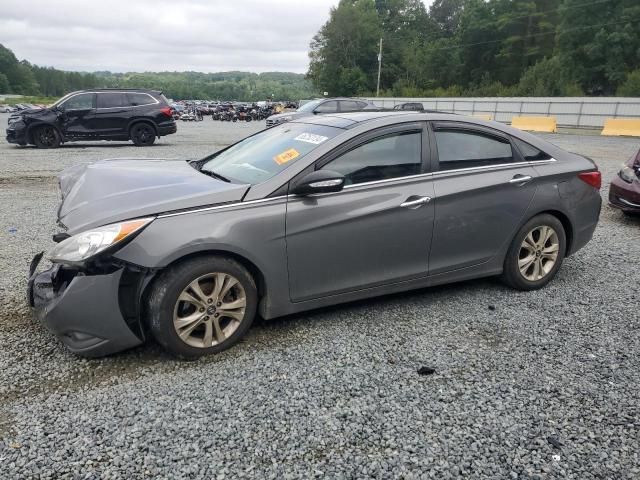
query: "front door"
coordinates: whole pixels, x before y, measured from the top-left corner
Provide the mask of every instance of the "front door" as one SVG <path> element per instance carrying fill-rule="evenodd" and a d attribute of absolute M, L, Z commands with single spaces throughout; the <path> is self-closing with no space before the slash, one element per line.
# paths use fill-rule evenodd
<path fill-rule="evenodd" d="M 61 116 L 62 124 L 62 129 L 66 138 L 87 138 L 93 136 L 92 122 L 95 112 L 95 93 L 81 93 L 71 97 L 59 106 L 62 110 Z"/>
<path fill-rule="evenodd" d="M 289 198 L 287 209 L 286 234 L 290 292 L 291 301 L 302 301 L 426 276 L 428 272 L 428 259 L 434 216 L 433 198 L 434 192 L 432 180 L 425 170 L 428 147 L 422 123 L 381 130 L 356 140 L 350 149 L 318 162 L 316 169 L 322 168 L 342 173 L 346 178 L 346 186 L 341 192 Z"/>
<path fill-rule="evenodd" d="M 536 170 L 520 157 L 509 138 L 497 132 L 468 124 L 441 122 L 434 124 L 433 135 L 437 149 L 438 165 L 434 174 L 435 200 L 435 221 L 433 241 L 430 256 L 430 275 L 482 264 L 495 256 L 502 246 L 511 241 L 522 222 L 537 188 Z"/>

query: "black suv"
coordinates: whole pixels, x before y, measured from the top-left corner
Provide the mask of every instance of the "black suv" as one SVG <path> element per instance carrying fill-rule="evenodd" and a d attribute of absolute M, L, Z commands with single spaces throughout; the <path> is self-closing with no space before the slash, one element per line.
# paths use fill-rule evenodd
<path fill-rule="evenodd" d="M 40 148 L 57 148 L 62 142 L 94 140 L 132 140 L 135 145 L 140 146 L 152 145 L 157 137 L 175 133 L 177 128 L 166 98 L 158 91 L 142 89 L 95 89 L 71 92 L 47 108 L 23 110 L 11 116 L 6 133 L 7 142 L 22 145 L 32 144 Z"/>

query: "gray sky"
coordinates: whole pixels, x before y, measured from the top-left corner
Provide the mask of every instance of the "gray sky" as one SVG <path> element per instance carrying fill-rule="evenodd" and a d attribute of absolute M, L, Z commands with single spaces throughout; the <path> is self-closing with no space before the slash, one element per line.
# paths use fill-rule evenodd
<path fill-rule="evenodd" d="M 337 4 L 339 0 L 0 0 L 0 43 L 13 50 L 17 57 L 41 66 L 52 66 L 63 70 L 82 71 L 110 70 L 115 72 L 136 71 L 197 71 L 210 72 L 236 70 L 260 72 L 267 71 L 281 71 L 306 72 L 308 64 L 307 50 L 311 39 L 328 18 L 330 7 Z"/>
<path fill-rule="evenodd" d="M 256 71 L 284 71 L 305 72 L 308 64 L 307 50 L 310 40 L 328 18 L 329 10 L 338 0 L 126 0 L 2 0 L 0 8 L 0 43 L 13 50 L 17 57 L 39 65 L 79 71 L 109 70 L 114 71 L 224 71 L 233 70 Z"/>

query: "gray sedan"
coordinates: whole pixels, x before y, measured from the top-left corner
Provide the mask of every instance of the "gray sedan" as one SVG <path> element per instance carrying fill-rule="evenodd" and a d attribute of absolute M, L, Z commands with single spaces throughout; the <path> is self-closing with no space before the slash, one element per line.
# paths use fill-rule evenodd
<path fill-rule="evenodd" d="M 31 265 L 28 297 L 38 316 L 74 353 L 90 356 L 105 355 L 141 344 L 150 333 L 164 348 L 181 357 L 195 357 L 227 349 L 244 335 L 257 314 L 266 319 L 364 298 L 485 276 L 500 275 L 506 284 L 521 291 L 542 288 L 556 275 L 564 257 L 575 253 L 591 239 L 601 209 L 600 174 L 592 160 L 562 150 L 536 137 L 500 124 L 452 115 L 399 112 L 364 112 L 310 117 L 267 129 L 198 161 L 112 160 L 71 168 L 60 175 L 62 195 L 58 221 L 64 230 L 53 237 L 58 243 L 49 255 L 54 267 L 38 274 L 39 253 Z"/>

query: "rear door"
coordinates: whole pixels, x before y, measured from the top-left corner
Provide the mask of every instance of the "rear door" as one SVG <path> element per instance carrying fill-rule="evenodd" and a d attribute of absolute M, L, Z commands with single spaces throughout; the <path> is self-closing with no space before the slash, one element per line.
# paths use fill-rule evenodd
<path fill-rule="evenodd" d="M 428 272 L 428 257 L 433 224 L 433 184 L 426 167 L 429 153 L 426 124 L 421 122 L 385 128 L 370 132 L 351 141 L 317 163 L 312 169 L 326 169 L 342 173 L 347 179 L 345 188 L 341 192 L 304 196 L 289 196 L 287 209 L 286 234 L 290 296 L 293 301 L 302 301 L 426 276 Z"/>
<path fill-rule="evenodd" d="M 537 172 L 520 155 L 509 137 L 495 130 L 461 122 L 433 122 L 431 134 L 435 161 L 434 185 L 436 198 L 434 235 L 430 256 L 430 275 L 481 264 L 491 259 L 506 242 L 510 242 L 523 220 L 537 187 Z"/>
<path fill-rule="evenodd" d="M 100 136 L 109 137 L 121 136 L 125 135 L 130 115 L 131 105 L 125 92 L 97 92 L 97 105 L 95 117 L 93 123 L 96 131 Z"/>

